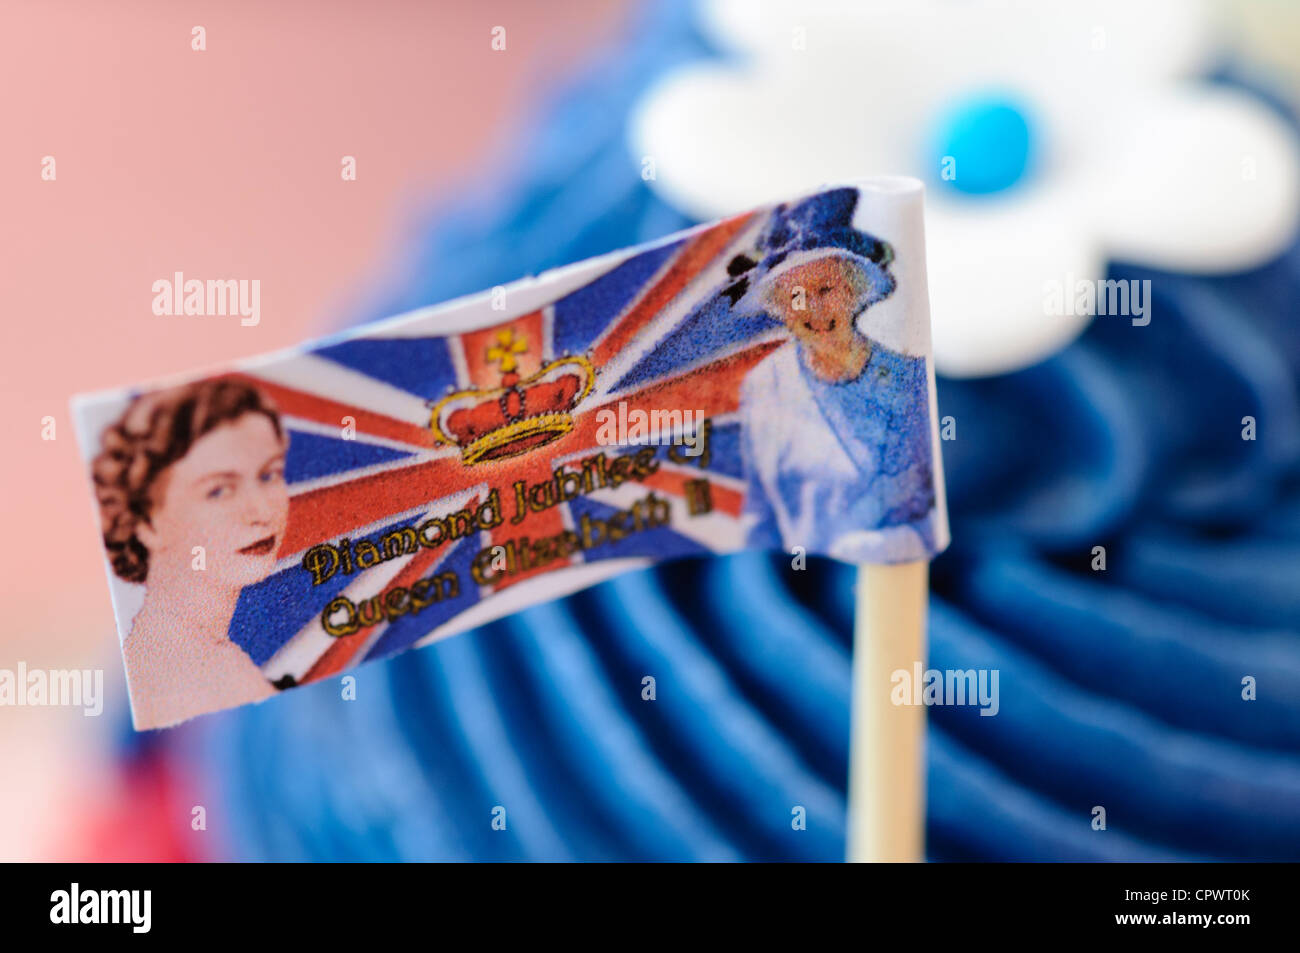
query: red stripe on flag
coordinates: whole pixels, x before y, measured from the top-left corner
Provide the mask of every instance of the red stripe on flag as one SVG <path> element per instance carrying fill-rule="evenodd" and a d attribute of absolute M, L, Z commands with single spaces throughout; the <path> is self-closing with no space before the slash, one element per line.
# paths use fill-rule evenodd
<path fill-rule="evenodd" d="M 766 355 L 782 344 L 785 340 L 775 340 L 757 344 L 740 352 L 727 356 L 680 377 L 651 385 L 633 393 L 612 398 L 600 406 L 584 411 L 574 430 L 567 436 L 555 455 L 562 456 L 569 452 L 577 452 L 596 444 L 597 411 L 607 409 L 618 414 L 618 404 L 625 401 L 629 413 L 635 409 L 666 412 L 691 410 L 708 417 L 735 412 L 738 408 L 740 388 L 746 374 Z"/>
<path fill-rule="evenodd" d="M 491 546 L 502 545 L 511 540 L 516 541 L 516 572 L 493 583 L 494 590 L 499 591 L 537 575 L 568 565 L 571 559 L 556 560 L 530 569 L 520 569 L 518 561 L 523 558 L 522 542 L 526 537 L 531 543 L 545 538 L 557 536 L 565 531 L 559 501 L 539 512 L 529 508 L 523 520 L 515 524 L 514 485 L 515 481 L 524 481 L 526 488 L 548 483 L 554 479 L 551 454 L 547 453 L 522 466 L 513 474 L 510 484 L 498 485 L 503 499 L 502 507 L 510 516 L 491 532 Z"/>
<path fill-rule="evenodd" d="M 434 443 L 431 429 L 367 410 L 254 377 L 242 375 L 231 375 L 264 392 L 272 399 L 281 413 L 341 429 L 345 415 L 354 418 L 357 432 L 372 436 L 380 437 L 424 448 L 432 447 Z"/>
<path fill-rule="evenodd" d="M 700 469 L 696 474 L 674 469 L 667 469 L 661 466 L 656 472 L 639 481 L 652 489 L 657 489 L 683 498 L 687 495 L 685 485 L 688 481 L 709 478 L 708 470 Z M 738 517 L 742 511 L 744 499 L 743 493 L 730 487 L 721 485 L 715 481 L 710 481 L 709 492 L 714 510 L 721 511 L 733 517 Z"/>
<path fill-rule="evenodd" d="M 491 328 L 463 333 L 461 337 L 470 385 L 476 388 L 487 390 L 501 386 L 502 370 L 501 355 L 508 354 L 517 362 L 514 371 L 523 379 L 539 370 L 543 363 L 544 339 L 542 311 L 536 311 Z"/>
<path fill-rule="evenodd" d="M 416 509 L 484 482 L 484 475 L 466 471 L 457 455 L 371 475 L 291 496 L 285 540 L 279 554 L 281 558 L 409 510 Z"/>

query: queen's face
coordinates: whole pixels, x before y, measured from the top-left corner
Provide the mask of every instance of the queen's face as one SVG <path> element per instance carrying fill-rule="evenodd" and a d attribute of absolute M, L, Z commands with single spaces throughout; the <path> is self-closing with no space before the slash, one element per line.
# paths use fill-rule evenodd
<path fill-rule="evenodd" d="M 249 413 L 219 426 L 196 440 L 186 455 L 169 466 L 154 485 L 154 500 L 148 524 L 142 523 L 136 532 L 149 552 L 151 577 L 155 566 L 173 576 L 176 570 L 193 570 L 195 582 L 238 588 L 258 582 L 270 575 L 283 539 L 288 513 L 288 493 L 284 478 L 285 445 L 266 414 Z M 201 572 L 194 568 L 194 547 L 203 547 L 205 568 Z"/>
<path fill-rule="evenodd" d="M 813 348 L 845 347 L 853 337 L 857 294 L 847 270 L 852 267 L 839 257 L 825 257 L 793 268 L 778 277 L 773 290 L 773 302 L 780 317 L 798 341 Z"/>

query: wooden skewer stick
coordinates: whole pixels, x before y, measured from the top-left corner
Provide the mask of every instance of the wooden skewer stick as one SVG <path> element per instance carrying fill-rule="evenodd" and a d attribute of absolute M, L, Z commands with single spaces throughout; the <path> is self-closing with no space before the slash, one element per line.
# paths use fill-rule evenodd
<path fill-rule="evenodd" d="M 928 563 L 922 561 L 895 565 L 863 565 L 858 568 L 852 672 L 852 705 L 847 859 L 852 862 L 917 862 L 924 861 L 925 801 L 925 706 L 912 703 L 896 705 L 891 702 L 892 674 L 902 669 L 910 681 L 917 661 L 925 669 Z"/>

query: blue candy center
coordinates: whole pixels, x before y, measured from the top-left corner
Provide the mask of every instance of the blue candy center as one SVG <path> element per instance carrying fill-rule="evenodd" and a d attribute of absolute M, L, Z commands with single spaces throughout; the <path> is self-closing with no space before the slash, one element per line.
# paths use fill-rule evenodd
<path fill-rule="evenodd" d="M 1023 107 L 1006 96 L 994 94 L 982 94 L 961 99 L 941 113 L 928 140 L 930 144 L 929 168 L 935 170 L 935 178 L 944 186 L 970 195 L 984 195 L 1007 190 L 1025 177 L 1031 163 L 1035 146 L 1032 126 Z"/>

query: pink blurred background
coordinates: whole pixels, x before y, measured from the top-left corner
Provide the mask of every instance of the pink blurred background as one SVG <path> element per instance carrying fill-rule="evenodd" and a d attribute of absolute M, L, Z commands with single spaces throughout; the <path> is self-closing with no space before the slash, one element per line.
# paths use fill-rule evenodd
<path fill-rule="evenodd" d="M 0 552 L 5 624 L 0 632 L 0 667 L 102 667 L 110 707 L 102 719 L 87 719 L 76 709 L 0 708 L 0 860 L 78 856 L 86 804 L 112 801 L 107 716 L 124 701 L 124 686 L 89 490 L 68 412 L 70 394 L 124 385 L 291 345 L 346 322 L 402 265 L 402 236 L 415 220 L 465 183 L 490 181 L 492 165 L 511 160 L 510 143 L 533 107 L 620 28 L 625 5 L 607 0 L 478 3 L 196 2 L 7 2 L 0 13 L 0 109 L 4 146 L 0 151 L 0 294 L 5 302 L 1 432 L 8 456 L 0 512 L 8 537 Z M 260 279 L 261 324 L 244 328 L 237 317 L 155 317 L 151 284 L 180 270 L 190 276 Z M 56 418 L 56 440 L 41 440 L 42 417 Z M 356 157 L 357 180 L 343 181 L 341 160 Z M 490 48 L 494 26 L 505 26 L 506 50 Z M 194 26 L 205 28 L 206 51 L 191 49 Z M 40 177 L 45 156 L 55 158 L 55 181 Z"/>

